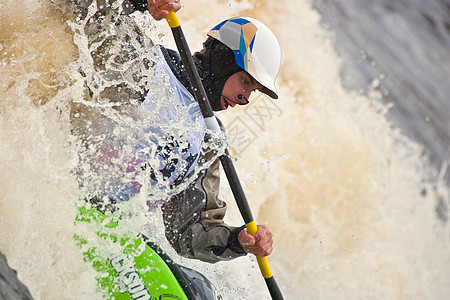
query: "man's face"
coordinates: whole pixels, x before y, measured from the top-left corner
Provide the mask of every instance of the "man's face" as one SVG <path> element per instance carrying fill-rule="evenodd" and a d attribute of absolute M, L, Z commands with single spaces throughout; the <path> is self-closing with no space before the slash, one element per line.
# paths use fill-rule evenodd
<path fill-rule="evenodd" d="M 223 89 L 221 98 L 220 103 L 222 110 L 226 110 L 229 107 L 233 107 L 237 104 L 242 105 L 248 104 L 248 99 L 252 91 L 262 88 L 262 85 L 257 82 L 254 78 L 245 71 L 239 71 L 228 78 L 225 84 Z"/>

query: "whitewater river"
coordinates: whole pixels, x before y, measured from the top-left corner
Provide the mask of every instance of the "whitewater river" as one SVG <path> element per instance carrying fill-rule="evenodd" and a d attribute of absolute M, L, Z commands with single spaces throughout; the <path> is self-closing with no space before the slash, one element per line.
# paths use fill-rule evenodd
<path fill-rule="evenodd" d="M 192 50 L 200 50 L 206 31 L 225 18 L 237 15 L 255 17 L 268 25 L 280 40 L 283 56 L 282 67 L 277 81 L 280 99 L 273 101 L 261 95 L 255 95 L 248 106 L 217 114 L 227 126 L 230 148 L 257 222 L 268 224 L 274 234 L 275 249 L 269 259 L 270 266 L 286 299 L 421 299 L 444 300 L 450 299 L 450 196 L 447 166 L 450 156 L 449 56 L 450 5 L 449 1 L 399 1 L 395 6 L 386 1 L 363 5 L 352 1 L 262 1 L 201 0 L 184 2 L 185 7 L 178 15 Z M 89 146 L 113 135 L 119 141 L 132 142 L 136 135 L 128 135 L 130 128 L 139 132 L 143 122 L 135 117 L 132 107 L 145 87 L 154 89 L 162 102 L 166 90 L 153 71 L 158 61 L 152 50 L 152 42 L 175 48 L 167 24 L 136 12 L 129 23 L 102 23 L 104 35 L 96 33 L 95 26 L 85 21 L 97 11 L 95 4 L 87 7 L 81 20 L 72 19 L 43 0 L 5 0 L 0 5 L 0 249 L 35 299 L 100 299 L 95 290 L 95 271 L 87 264 L 73 238 L 74 232 L 90 237 L 89 231 L 74 224 L 78 199 L 91 192 L 111 170 L 95 170 L 89 163 L 93 155 Z M 165 240 L 159 209 L 147 211 L 145 201 L 158 205 L 151 196 L 142 194 L 130 200 L 127 208 L 138 216 L 128 224 L 132 230 L 145 232 L 161 245 L 176 261 L 198 270 L 208 277 L 225 299 L 271 299 L 253 256 L 213 265 L 178 257 Z M 227 222 L 241 226 L 242 221 L 227 183 L 224 179 L 220 192 L 228 204 Z M 105 48 L 94 48 L 110 37 L 116 37 L 107 41 Z M 96 57 L 104 57 L 108 63 L 100 66 Z M 119 94 L 129 106 L 117 103 Z M 139 55 L 124 57 L 128 50 Z M 157 115 L 145 121 L 157 122 Z M 145 37 L 124 42 L 137 35 Z"/>

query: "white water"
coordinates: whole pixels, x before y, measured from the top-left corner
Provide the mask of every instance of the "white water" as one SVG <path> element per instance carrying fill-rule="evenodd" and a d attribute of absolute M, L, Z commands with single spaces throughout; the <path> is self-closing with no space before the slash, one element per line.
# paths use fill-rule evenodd
<path fill-rule="evenodd" d="M 218 115 L 228 126 L 232 149 L 238 158 L 236 165 L 257 221 L 268 224 L 274 233 L 275 249 L 268 261 L 286 299 L 447 299 L 450 295 L 450 224 L 439 221 L 435 212 L 438 198 L 450 204 L 448 187 L 442 182 L 429 180 L 436 172 L 421 155 L 422 147 L 402 135 L 384 116 L 387 108 L 378 104 L 379 94 L 374 83 L 371 98 L 345 92 L 339 80 L 339 62 L 329 36 L 319 25 L 319 16 L 308 1 L 248 1 L 244 2 L 203 0 L 190 3 L 178 14 L 192 50 L 199 49 L 205 33 L 211 26 L 226 17 L 239 14 L 258 18 L 265 22 L 279 38 L 283 52 L 283 64 L 278 81 L 280 100 L 273 102 L 260 97 L 253 97 L 252 105 L 238 112 L 225 112 Z M 0 250 L 36 299 L 96 299 L 94 271 L 82 261 L 81 253 L 73 242 L 75 207 L 78 197 L 83 194 L 73 173 L 79 161 L 79 145 L 71 133 L 70 103 L 83 99 L 81 79 L 73 64 L 89 69 L 89 60 L 72 42 L 73 32 L 56 12 L 41 10 L 37 2 L 8 1 L 0 6 L 0 95 L 0 154 Z M 250 257 L 213 265 L 177 258 L 164 241 L 159 213 L 154 211 L 145 222 L 139 219 L 135 228 L 145 227 L 176 260 L 199 270 L 209 277 L 226 299 L 270 299 L 254 259 Z M 152 22 L 144 27 L 154 42 L 173 45 L 165 23 Z M 222 193 L 230 207 L 227 218 L 230 223 L 242 224 L 227 185 L 224 181 Z M 294 14 L 285 19 L 287 6 Z"/>

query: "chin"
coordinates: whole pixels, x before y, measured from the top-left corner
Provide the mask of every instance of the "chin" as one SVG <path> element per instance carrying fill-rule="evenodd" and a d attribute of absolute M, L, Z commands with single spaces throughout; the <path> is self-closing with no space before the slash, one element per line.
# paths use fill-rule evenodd
<path fill-rule="evenodd" d="M 221 111 L 223 110 L 222 105 L 222 99 L 220 98 L 219 97 L 218 101 L 213 101 L 209 100 L 212 110 L 218 112 L 216 111 Z"/>

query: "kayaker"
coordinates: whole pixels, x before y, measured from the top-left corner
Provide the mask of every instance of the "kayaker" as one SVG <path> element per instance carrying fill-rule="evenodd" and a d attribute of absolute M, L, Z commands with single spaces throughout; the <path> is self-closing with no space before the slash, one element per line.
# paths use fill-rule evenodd
<path fill-rule="evenodd" d="M 281 52 L 277 39 L 266 25 L 252 18 L 233 18 L 220 23 L 210 31 L 201 51 L 195 53 L 193 57 L 213 110 L 220 111 L 249 103 L 250 94 L 256 89 L 275 99 L 278 98 L 275 82 L 281 63 Z M 235 227 L 225 224 L 223 220 L 227 208 L 225 202 L 219 199 L 219 161 L 216 157 L 214 162 L 205 170 L 189 176 L 197 176 L 191 185 L 181 193 L 171 198 L 163 207 L 163 213 L 167 238 L 176 251 L 183 256 L 209 262 L 228 260 L 251 253 L 260 257 L 268 256 L 273 250 L 272 232 L 264 225 L 258 225 L 258 232 L 254 237 L 245 231 L 245 226 Z M 166 0 L 148 1 L 147 5 L 142 1 L 132 1 L 135 8 L 141 11 L 147 9 L 155 20 L 162 20 L 169 10 L 176 12 L 182 7 L 180 1 Z M 177 52 L 160 46 L 166 63 L 169 67 L 169 76 L 174 77 L 188 90 L 192 90 L 180 58 Z M 246 39 L 247 49 L 237 48 L 241 38 Z M 208 158 L 203 155 L 198 164 Z"/>

